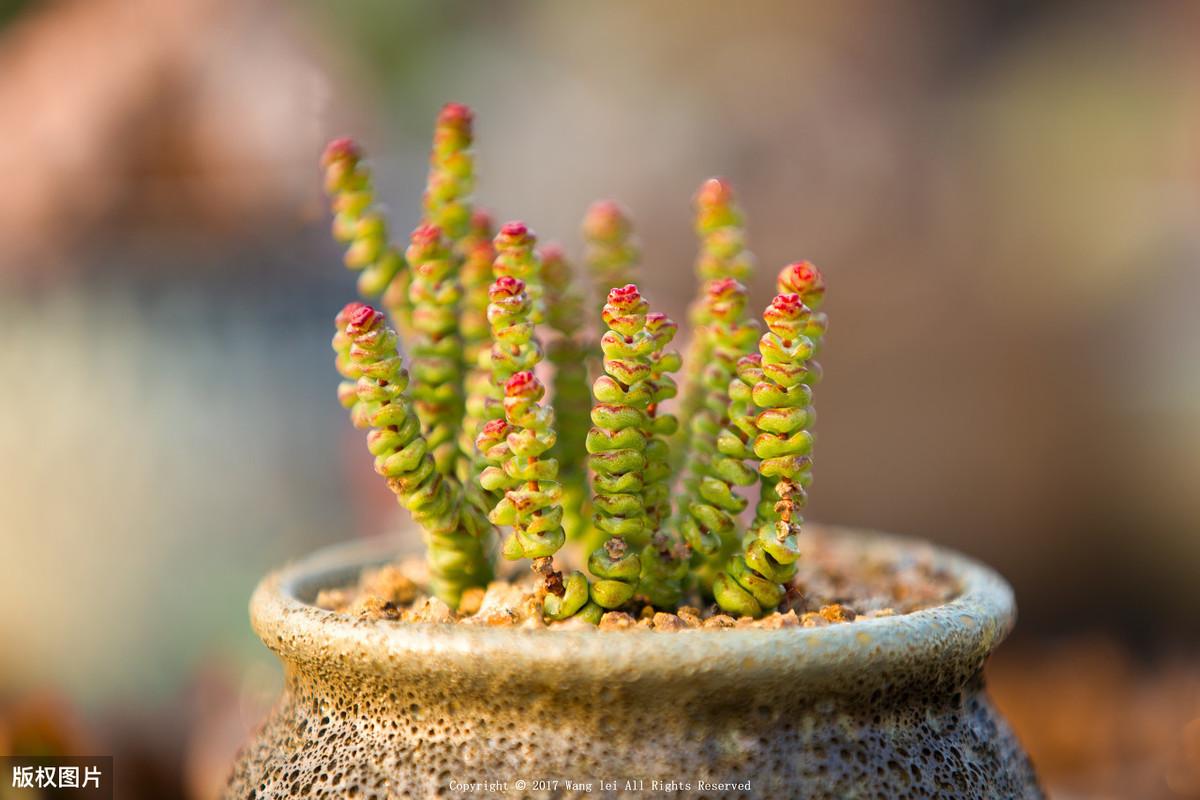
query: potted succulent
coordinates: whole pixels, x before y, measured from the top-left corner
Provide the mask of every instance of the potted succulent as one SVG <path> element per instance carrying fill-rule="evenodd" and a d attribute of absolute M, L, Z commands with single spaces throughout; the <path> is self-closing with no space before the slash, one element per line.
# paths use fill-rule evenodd
<path fill-rule="evenodd" d="M 689 313 L 692 332 L 684 359 L 671 346 L 678 328 L 631 283 L 638 254 L 627 215 L 613 202 L 597 203 L 585 216 L 586 265 L 598 290 L 593 301 L 578 292 L 562 249 L 545 245 L 520 221 L 499 227 L 473 205 L 472 114 L 452 103 L 438 116 L 422 220 L 404 248 L 391 243 L 361 152 L 349 139 L 332 142 L 322 158 L 338 237 L 364 297 L 337 314 L 333 344 L 342 381 L 338 393 L 380 474 L 425 537 L 426 562 L 397 562 L 390 541 L 358 543 L 320 553 L 264 578 L 251 601 L 252 625 L 284 664 L 287 689 L 235 766 L 226 795 L 232 798 L 624 795 L 864 797 L 1041 797 L 1029 760 L 984 694 L 980 669 L 1015 621 L 1011 590 L 995 573 L 959 555 L 899 537 L 801 525 L 811 475 L 817 355 L 826 332 L 823 275 L 808 261 L 785 266 L 760 321 L 750 313 L 745 281 L 754 265 L 729 185 L 710 179 L 696 196 L 700 291 Z M 598 311 L 599 337 L 584 327 L 585 307 Z"/>

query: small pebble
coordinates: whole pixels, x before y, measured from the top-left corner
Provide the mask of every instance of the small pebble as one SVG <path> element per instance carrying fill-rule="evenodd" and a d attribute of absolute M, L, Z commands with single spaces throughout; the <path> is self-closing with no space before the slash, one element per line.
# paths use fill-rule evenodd
<path fill-rule="evenodd" d="M 485 595 L 485 591 L 479 587 L 472 587 L 465 590 L 462 595 L 459 606 L 458 612 L 460 616 L 467 616 L 477 613 L 481 608 Z"/>
<path fill-rule="evenodd" d="M 411 612 L 410 621 L 419 622 L 428 622 L 441 623 L 453 621 L 453 614 L 447 605 L 439 599 L 430 597 L 425 599 L 423 603 L 413 608 Z"/>
<path fill-rule="evenodd" d="M 823 618 L 829 622 L 834 623 L 852 622 L 858 616 L 854 610 L 840 604 L 836 603 L 822 607 L 818 613 Z"/>
<path fill-rule="evenodd" d="M 386 619 L 395 620 L 401 618 L 401 613 L 397 606 L 390 601 L 376 595 L 366 595 L 359 598 L 350 608 L 350 613 L 364 619 Z"/>
<path fill-rule="evenodd" d="M 625 630 L 635 626 L 636 622 L 632 616 L 627 613 L 618 611 L 609 611 L 602 616 L 599 626 L 600 630 Z"/>
<path fill-rule="evenodd" d="M 414 601 L 418 593 L 417 584 L 397 565 L 389 564 L 377 569 L 364 572 L 360 582 L 362 594 L 375 594 L 399 606 L 409 605 Z"/>
<path fill-rule="evenodd" d="M 315 603 L 316 606 L 325 610 L 343 610 L 349 607 L 353 600 L 355 594 L 349 589 L 323 589 L 318 593 Z"/>
<path fill-rule="evenodd" d="M 799 619 L 794 610 L 790 610 L 785 614 L 781 614 L 776 612 L 762 619 L 759 626 L 766 629 L 780 629 L 788 627 L 794 627 L 799 625 Z"/>
<path fill-rule="evenodd" d="M 659 612 L 653 615 L 653 626 L 655 630 L 672 631 L 684 630 L 687 627 L 683 620 L 675 614 Z"/>
<path fill-rule="evenodd" d="M 466 623 L 493 626 L 517 625 L 521 622 L 521 609 L 527 595 L 520 587 L 501 581 L 494 581 L 488 585 L 480 600 L 480 606 L 473 615 L 462 621 Z"/>

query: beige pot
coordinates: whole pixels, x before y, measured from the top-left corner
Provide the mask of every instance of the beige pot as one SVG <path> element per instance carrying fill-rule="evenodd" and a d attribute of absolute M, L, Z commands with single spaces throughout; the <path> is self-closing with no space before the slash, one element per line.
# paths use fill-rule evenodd
<path fill-rule="evenodd" d="M 1015 611 L 1011 589 L 996 573 L 955 553 L 933 548 L 933 561 L 961 582 L 962 594 L 945 605 L 909 614 L 818 628 L 695 630 L 682 632 L 507 629 L 352 620 L 310 606 L 319 589 L 352 583 L 361 568 L 385 562 L 393 555 L 388 543 L 372 542 L 333 547 L 265 578 L 250 602 L 253 627 L 284 664 L 287 687 L 271 715 L 237 760 L 227 798 L 379 798 L 445 796 L 717 796 L 837 798 L 1041 798 L 1029 760 L 983 691 L 981 666 L 1013 626 Z M 889 536 L 834 530 L 868 552 L 888 558 L 930 552 L 930 545 Z"/>

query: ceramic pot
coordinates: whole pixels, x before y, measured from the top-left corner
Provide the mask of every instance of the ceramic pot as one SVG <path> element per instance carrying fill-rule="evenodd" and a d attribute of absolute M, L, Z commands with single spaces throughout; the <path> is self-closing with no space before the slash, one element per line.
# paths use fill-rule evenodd
<path fill-rule="evenodd" d="M 981 667 L 1015 622 L 1012 589 L 995 572 L 958 554 L 894 536 L 830 529 L 872 557 L 904 559 L 921 552 L 961 584 L 961 594 L 944 605 L 908 614 L 816 628 L 696 630 L 680 632 L 510 629 L 354 620 L 311 606 L 319 589 L 351 584 L 362 568 L 384 563 L 394 554 L 384 541 L 334 547 L 266 577 L 250 604 L 253 628 L 284 665 L 285 692 L 257 735 L 240 754 L 225 794 L 230 798 L 376 798 L 450 796 L 653 796 L 857 798 L 1041 798 L 1032 764 L 984 692 Z"/>

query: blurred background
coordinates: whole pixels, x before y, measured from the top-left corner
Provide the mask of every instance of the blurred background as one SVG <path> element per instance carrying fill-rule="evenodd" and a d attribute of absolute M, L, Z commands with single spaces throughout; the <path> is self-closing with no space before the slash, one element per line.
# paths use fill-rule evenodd
<path fill-rule="evenodd" d="M 590 200 L 613 196 L 632 210 L 644 247 L 644 291 L 680 319 L 693 291 L 690 196 L 705 176 L 723 174 L 737 187 L 760 269 L 754 305 L 766 304 L 776 268 L 808 257 L 828 275 L 831 328 L 820 400 L 818 477 L 811 518 L 924 536 L 987 560 L 1014 582 L 1023 618 L 989 669 L 994 690 L 1056 797 L 1200 797 L 1200 198 L 1200 5 L 1183 2 L 720 2 L 597 3 L 225 0 L 0 2 L 0 588 L 0 749 L 116 753 L 121 797 L 215 798 L 233 753 L 279 690 L 279 670 L 249 629 L 244 605 L 263 571 L 321 545 L 398 528 L 399 514 L 334 398 L 331 317 L 355 292 L 331 237 L 316 159 L 327 138 L 351 132 L 366 145 L 398 236 L 416 224 L 433 117 L 446 99 L 476 108 L 481 204 L 579 252 L 578 221 Z"/>

